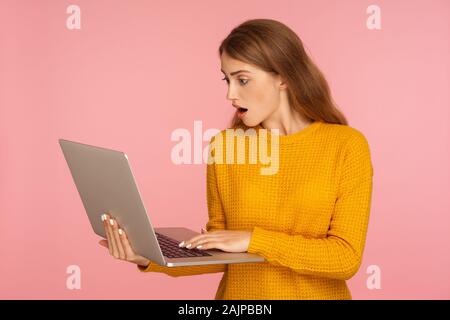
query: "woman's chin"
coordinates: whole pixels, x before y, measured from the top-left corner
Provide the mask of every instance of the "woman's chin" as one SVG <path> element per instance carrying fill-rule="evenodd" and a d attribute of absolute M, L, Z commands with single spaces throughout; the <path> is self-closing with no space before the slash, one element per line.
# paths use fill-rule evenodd
<path fill-rule="evenodd" d="M 248 122 L 250 121 L 242 120 L 242 122 L 245 126 L 250 127 L 251 127 L 251 123 Z"/>
<path fill-rule="evenodd" d="M 248 119 L 243 119 L 242 122 L 248 127 L 255 127 L 260 123 L 258 122 L 252 121 Z"/>
<path fill-rule="evenodd" d="M 242 117 L 244 118 L 241 118 L 242 123 L 246 125 L 248 128 L 251 124 L 251 121 L 246 117 Z"/>

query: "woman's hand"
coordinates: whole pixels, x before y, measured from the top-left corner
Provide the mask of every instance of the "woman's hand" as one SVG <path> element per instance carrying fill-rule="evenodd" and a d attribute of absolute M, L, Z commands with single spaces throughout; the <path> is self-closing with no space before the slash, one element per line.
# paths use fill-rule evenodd
<path fill-rule="evenodd" d="M 224 230 L 209 232 L 203 229 L 202 234 L 194 237 L 186 241 L 181 242 L 179 245 L 181 247 L 185 247 L 188 249 L 194 249 L 194 248 L 202 250 L 217 248 L 223 251 L 236 253 L 243 252 L 247 252 L 251 237 L 253 231 L 240 231 Z"/>
<path fill-rule="evenodd" d="M 117 259 L 119 259 L 134 263 L 143 266 L 147 266 L 151 262 L 146 258 L 136 254 L 132 248 L 128 240 L 126 233 L 120 227 L 115 219 L 107 214 L 102 215 L 102 220 L 105 227 L 105 232 L 107 236 L 107 240 L 103 240 L 99 241 L 99 244 L 109 249 L 109 253 Z"/>

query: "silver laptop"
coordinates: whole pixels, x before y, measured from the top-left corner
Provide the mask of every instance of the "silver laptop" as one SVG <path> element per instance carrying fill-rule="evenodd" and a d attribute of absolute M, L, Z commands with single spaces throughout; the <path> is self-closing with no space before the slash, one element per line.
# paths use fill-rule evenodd
<path fill-rule="evenodd" d="M 115 217 L 119 224 L 125 231 L 135 252 L 161 265 L 170 267 L 215 264 L 222 264 L 260 262 L 266 261 L 263 257 L 250 253 L 231 253 L 216 249 L 205 250 L 181 248 L 177 245 L 184 240 L 188 240 L 201 233 L 182 227 L 171 227 L 153 228 L 142 200 L 129 163 L 127 155 L 123 152 L 67 140 L 59 139 L 60 145 L 94 232 L 98 235 L 106 238 L 103 222 L 101 220 L 101 215 L 108 212 Z"/>

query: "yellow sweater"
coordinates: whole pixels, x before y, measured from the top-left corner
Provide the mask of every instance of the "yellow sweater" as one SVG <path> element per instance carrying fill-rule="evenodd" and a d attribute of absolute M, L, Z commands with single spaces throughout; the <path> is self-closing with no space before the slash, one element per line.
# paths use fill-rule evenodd
<path fill-rule="evenodd" d="M 272 175 L 260 175 L 260 168 L 269 166 L 259 162 L 255 164 L 207 164 L 207 199 L 209 220 L 205 229 L 212 231 L 223 229 L 232 230 L 253 230 L 248 251 L 265 257 L 266 262 L 220 265 L 211 265 L 168 268 L 151 262 L 147 268 L 138 266 L 141 272 L 161 272 L 174 277 L 224 272 L 214 299 L 353 299 L 345 280 L 350 279 L 358 270 L 361 264 L 368 225 L 371 202 L 373 170 L 368 142 L 361 132 L 349 126 L 326 123 L 317 121 L 297 133 L 279 136 L 279 168 L 277 173 Z M 258 137 L 262 127 L 257 126 Z M 269 147 L 272 137 L 269 131 Z M 225 135 L 225 130 L 218 134 Z"/>

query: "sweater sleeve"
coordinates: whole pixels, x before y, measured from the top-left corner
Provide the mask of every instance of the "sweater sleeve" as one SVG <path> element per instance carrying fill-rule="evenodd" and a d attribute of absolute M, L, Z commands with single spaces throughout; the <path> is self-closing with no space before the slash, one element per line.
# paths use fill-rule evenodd
<path fill-rule="evenodd" d="M 344 147 L 343 158 L 340 162 L 338 192 L 327 235 L 322 238 L 309 238 L 299 234 L 288 234 L 281 232 L 268 230 L 258 227 L 254 227 L 248 250 L 248 252 L 263 255 L 269 263 L 290 268 L 296 272 L 311 275 L 329 278 L 345 280 L 350 279 L 358 270 L 361 264 L 368 225 L 372 193 L 372 184 L 373 170 L 369 148 L 366 138 L 359 132 L 349 139 Z"/>
<path fill-rule="evenodd" d="M 209 158 L 207 166 L 207 203 L 209 220 L 206 225 L 206 230 L 209 232 L 219 230 L 224 230 L 226 227 L 225 220 L 225 216 L 221 199 L 218 192 L 216 172 L 214 163 L 208 163 L 213 158 Z M 162 266 L 152 261 L 151 260 L 147 267 L 142 266 L 138 266 L 139 271 L 144 272 L 155 272 L 164 273 L 172 277 L 188 276 L 201 274 L 225 272 L 227 265 L 225 264 L 217 264 L 193 266 L 170 267 Z M 211 148 L 214 137 L 213 137 L 209 145 L 209 152 L 213 152 Z"/>

